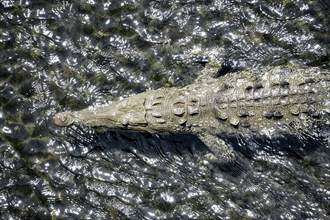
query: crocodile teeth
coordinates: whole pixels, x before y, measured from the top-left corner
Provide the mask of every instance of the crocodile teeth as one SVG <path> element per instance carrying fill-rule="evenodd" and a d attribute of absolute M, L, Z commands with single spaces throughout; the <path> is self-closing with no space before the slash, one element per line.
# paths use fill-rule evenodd
<path fill-rule="evenodd" d="M 128 119 L 125 118 L 121 121 L 122 125 L 127 126 L 129 124 Z"/>

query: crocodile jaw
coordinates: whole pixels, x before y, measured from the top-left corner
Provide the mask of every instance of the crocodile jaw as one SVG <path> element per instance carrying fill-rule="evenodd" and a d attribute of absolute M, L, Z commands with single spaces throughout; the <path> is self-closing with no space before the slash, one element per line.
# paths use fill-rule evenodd
<path fill-rule="evenodd" d="M 147 126 L 146 115 L 146 111 L 144 105 L 145 100 L 144 96 L 137 95 L 132 97 L 131 97 L 105 105 L 95 107 L 73 112 L 62 112 L 55 115 L 53 119 L 55 124 L 62 127 L 69 126 L 73 124 L 91 126 L 91 127 L 98 126 L 104 126 L 114 128 L 128 129 L 141 130 Z"/>

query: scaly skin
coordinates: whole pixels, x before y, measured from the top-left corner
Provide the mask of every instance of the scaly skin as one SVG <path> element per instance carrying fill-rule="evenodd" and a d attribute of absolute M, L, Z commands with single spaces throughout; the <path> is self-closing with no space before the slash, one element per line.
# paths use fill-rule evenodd
<path fill-rule="evenodd" d="M 253 70 L 231 73 L 217 79 L 206 80 L 181 88 L 165 88 L 144 92 L 110 104 L 73 112 L 66 112 L 55 114 L 54 123 L 59 126 L 68 126 L 72 124 L 78 124 L 90 126 L 102 126 L 114 128 L 139 130 L 145 132 L 189 132 L 197 134 L 204 142 L 220 144 L 205 134 L 232 135 L 240 134 L 244 135 L 265 133 L 263 134 L 275 133 L 279 130 L 288 132 L 292 130 L 310 129 L 317 125 L 330 127 L 330 73 L 316 68 L 308 68 L 304 69 L 293 66 L 283 66 L 281 67 L 269 67 L 261 71 Z M 212 149 L 219 149 L 215 146 L 207 145 Z"/>

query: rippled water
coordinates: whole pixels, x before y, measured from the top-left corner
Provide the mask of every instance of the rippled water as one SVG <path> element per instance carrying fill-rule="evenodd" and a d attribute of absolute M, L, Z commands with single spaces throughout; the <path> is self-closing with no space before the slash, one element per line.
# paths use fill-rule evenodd
<path fill-rule="evenodd" d="M 217 61 L 231 70 L 282 64 L 290 62 L 329 69 L 329 4 L 328 0 L 310 1 L 304 0 L 286 1 L 235 1 L 223 0 L 185 1 L 181 0 L 161 1 L 17 1 L 3 0 L 0 4 L 0 214 L 3 219 L 125 219 L 308 219 L 326 219 L 330 214 L 330 153 L 329 146 L 324 139 L 312 137 L 286 137 L 276 140 L 229 140 L 245 166 L 236 170 L 231 167 L 211 167 L 200 163 L 197 156 L 209 150 L 195 137 L 190 135 L 142 134 L 134 132 L 102 131 L 79 127 L 61 129 L 54 126 L 51 119 L 55 112 L 66 110 L 76 110 L 163 86 L 181 86 L 193 82 L 208 61 Z"/>

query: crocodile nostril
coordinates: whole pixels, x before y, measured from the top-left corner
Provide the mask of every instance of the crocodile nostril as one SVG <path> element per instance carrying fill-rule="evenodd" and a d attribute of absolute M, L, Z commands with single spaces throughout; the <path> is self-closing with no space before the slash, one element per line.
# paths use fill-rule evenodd
<path fill-rule="evenodd" d="M 54 123 L 59 126 L 67 126 L 71 124 L 72 124 L 73 120 L 72 116 L 70 115 L 65 114 L 67 113 L 59 113 L 54 116 Z"/>
<path fill-rule="evenodd" d="M 64 123 L 67 122 L 68 118 L 67 116 L 62 116 L 61 118 L 60 116 L 60 121 Z"/>

